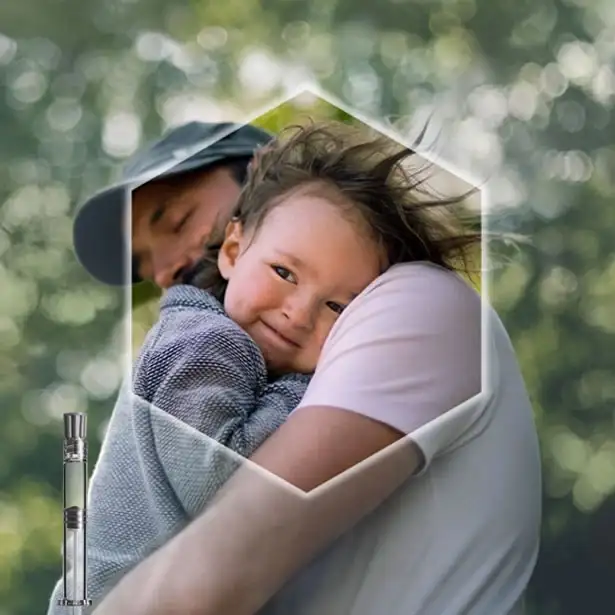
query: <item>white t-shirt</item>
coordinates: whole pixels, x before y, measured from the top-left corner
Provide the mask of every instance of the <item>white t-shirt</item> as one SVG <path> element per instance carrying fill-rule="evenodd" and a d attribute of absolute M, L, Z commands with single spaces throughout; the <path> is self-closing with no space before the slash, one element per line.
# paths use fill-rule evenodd
<path fill-rule="evenodd" d="M 300 407 L 319 405 L 339 407 L 382 421 L 408 434 L 424 453 L 425 467 L 382 505 L 289 582 L 261 611 L 263 615 L 515 615 L 522 613 L 523 594 L 535 564 L 539 543 L 541 488 L 538 442 L 529 399 L 507 334 L 494 310 L 482 304 L 480 296 L 456 275 L 425 262 L 395 266 L 369 286 L 343 313 L 327 340 L 318 369 Z"/>

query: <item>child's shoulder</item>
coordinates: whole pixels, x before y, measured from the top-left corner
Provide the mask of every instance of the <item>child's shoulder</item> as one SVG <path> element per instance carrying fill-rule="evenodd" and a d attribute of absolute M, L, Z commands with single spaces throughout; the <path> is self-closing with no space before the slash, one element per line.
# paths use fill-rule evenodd
<path fill-rule="evenodd" d="M 210 292 L 193 286 L 181 284 L 171 287 L 165 293 L 161 299 L 160 304 L 160 309 L 161 315 L 169 310 L 182 311 L 188 313 L 207 313 L 227 317 L 222 305 Z"/>
<path fill-rule="evenodd" d="M 214 366 L 216 373 L 234 374 L 239 370 L 248 379 L 265 379 L 266 368 L 262 354 L 251 338 L 233 321 L 227 316 L 219 302 L 210 294 L 195 287 L 178 287 L 170 288 L 162 299 L 159 318 L 148 334 L 139 352 L 133 371 L 133 385 L 135 394 L 150 401 L 153 392 L 163 385 L 169 389 L 191 387 L 193 380 L 197 375 L 204 385 L 208 382 L 204 376 Z"/>
<path fill-rule="evenodd" d="M 142 348 L 149 353 L 168 353 L 172 355 L 178 353 L 218 353 L 226 349 L 239 347 L 246 348 L 252 353 L 254 342 L 234 321 L 229 318 L 220 302 L 210 293 L 192 286 L 179 285 L 169 289 L 162 298 L 160 305 L 160 312 L 158 320 L 150 331 Z"/>

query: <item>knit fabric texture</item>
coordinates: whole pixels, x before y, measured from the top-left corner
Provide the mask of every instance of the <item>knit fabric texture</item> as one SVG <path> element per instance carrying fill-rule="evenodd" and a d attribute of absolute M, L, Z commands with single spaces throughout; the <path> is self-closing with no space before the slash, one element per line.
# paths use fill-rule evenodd
<path fill-rule="evenodd" d="M 87 546 L 88 598 L 93 600 L 92 611 L 106 592 L 131 568 L 180 530 L 205 507 L 246 457 L 250 456 L 285 420 L 302 398 L 310 378 L 301 374 L 288 374 L 273 380 L 269 378 L 261 351 L 251 338 L 225 314 L 223 307 L 211 294 L 191 286 L 180 285 L 169 289 L 161 302 L 159 320 L 148 334 L 133 368 L 131 387 L 126 382 L 120 391 L 90 483 L 87 514 Z M 63 594 L 61 580 L 54 589 L 47 615 L 67 614 L 70 609 L 56 605 Z"/>

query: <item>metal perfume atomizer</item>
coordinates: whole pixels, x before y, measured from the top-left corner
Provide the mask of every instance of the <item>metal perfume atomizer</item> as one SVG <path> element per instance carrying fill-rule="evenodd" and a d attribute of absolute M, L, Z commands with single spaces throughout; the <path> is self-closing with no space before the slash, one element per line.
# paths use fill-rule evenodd
<path fill-rule="evenodd" d="M 79 609 L 92 604 L 87 597 L 86 518 L 86 508 L 88 473 L 87 468 L 87 430 L 86 415 L 82 413 L 64 413 L 63 469 L 63 500 L 64 504 L 63 559 L 63 597 L 57 601 L 59 605 Z"/>

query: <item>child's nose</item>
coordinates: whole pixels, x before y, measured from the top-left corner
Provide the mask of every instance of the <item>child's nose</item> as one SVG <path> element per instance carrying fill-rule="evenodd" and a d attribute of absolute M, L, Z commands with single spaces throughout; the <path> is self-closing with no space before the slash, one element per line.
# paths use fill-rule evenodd
<path fill-rule="evenodd" d="M 315 318 L 315 313 L 314 302 L 304 298 L 294 298 L 294 299 L 287 301 L 284 307 L 283 313 L 293 327 L 304 330 L 309 331 L 314 328 Z"/>

